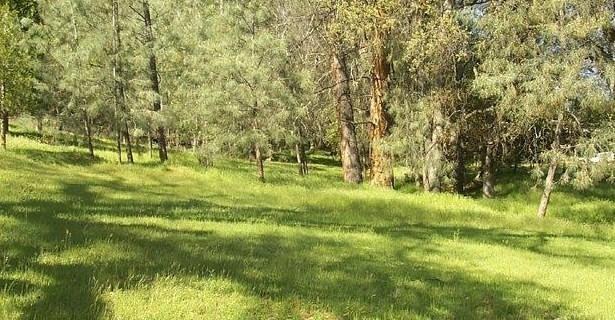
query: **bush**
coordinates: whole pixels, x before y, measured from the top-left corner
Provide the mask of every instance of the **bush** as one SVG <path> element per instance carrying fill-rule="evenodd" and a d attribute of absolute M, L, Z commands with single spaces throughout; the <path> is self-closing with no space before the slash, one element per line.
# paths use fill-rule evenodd
<path fill-rule="evenodd" d="M 214 165 L 215 159 L 217 152 L 216 148 L 210 145 L 204 145 L 196 148 L 194 152 L 198 162 L 201 166 L 206 167 L 211 167 Z"/>

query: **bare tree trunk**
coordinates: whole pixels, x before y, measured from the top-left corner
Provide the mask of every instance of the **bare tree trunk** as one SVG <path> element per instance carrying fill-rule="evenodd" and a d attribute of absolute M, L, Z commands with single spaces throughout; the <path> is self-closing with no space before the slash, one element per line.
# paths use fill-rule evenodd
<path fill-rule="evenodd" d="M 306 157 L 305 146 L 301 143 L 297 143 L 295 147 L 298 165 L 298 172 L 300 176 L 304 176 L 308 174 L 308 165 Z"/>
<path fill-rule="evenodd" d="M 38 115 L 36 118 L 37 123 L 36 125 L 37 133 L 40 135 L 44 134 L 43 133 L 43 117 L 42 115 Z"/>
<path fill-rule="evenodd" d="M 118 159 L 120 164 L 123 163 L 122 156 L 122 144 L 121 139 L 122 137 L 121 130 L 116 114 L 116 124 L 115 122 L 116 130 L 116 144 Z"/>
<path fill-rule="evenodd" d="M 155 98 L 153 104 L 153 111 L 160 112 L 162 108 L 159 75 L 157 69 L 157 59 L 154 50 L 154 44 L 155 38 L 152 26 L 152 21 L 150 12 L 149 1 L 146 0 L 142 1 L 146 40 L 149 50 L 149 75 L 151 84 L 151 88 L 155 95 Z M 159 157 L 161 162 L 164 162 L 168 160 L 168 155 L 166 138 L 164 126 L 160 125 L 156 130 L 159 147 Z"/>
<path fill-rule="evenodd" d="M 63 131 L 63 125 L 62 116 L 59 105 L 56 104 L 54 107 L 54 110 L 57 123 L 55 124 L 58 126 L 55 128 L 59 131 Z"/>
<path fill-rule="evenodd" d="M 431 130 L 429 133 L 429 139 L 426 140 L 426 154 L 424 174 L 424 188 L 426 192 L 438 193 L 442 191 L 441 180 L 443 161 L 444 156 L 442 148 L 443 130 L 443 116 L 441 111 L 438 107 L 433 110 L 432 119 Z"/>
<path fill-rule="evenodd" d="M 558 160 L 555 155 L 551 160 L 548 173 L 545 182 L 545 186 L 537 214 L 540 219 L 545 218 L 547 213 L 549 203 L 550 203 L 551 196 L 554 186 L 554 181 L 556 173 L 558 166 Z M 559 113 L 555 133 L 555 137 L 552 146 L 552 151 L 557 152 L 560 148 L 560 136 L 562 128 L 562 124 L 564 119 L 564 113 Z"/>
<path fill-rule="evenodd" d="M 129 129 L 128 122 L 125 122 L 125 137 L 127 149 L 126 148 L 127 155 L 127 159 L 128 163 L 133 164 L 134 164 L 134 160 L 132 146 L 130 133 Z"/>
<path fill-rule="evenodd" d="M 4 150 L 8 149 L 7 148 L 7 137 L 10 130 L 9 125 L 9 116 L 8 111 L 4 110 L 1 111 L 2 115 L 2 145 Z"/>
<path fill-rule="evenodd" d="M 84 119 L 86 136 L 86 140 L 90 157 L 93 158 L 95 157 L 93 144 L 92 139 L 92 133 L 91 122 L 89 116 L 84 111 Z"/>
<path fill-rule="evenodd" d="M 254 150 L 255 148 L 255 153 L 257 168 L 258 177 L 261 182 L 265 182 L 265 177 L 263 159 L 260 147 L 259 145 L 255 145 Z"/>
<path fill-rule="evenodd" d="M 386 47 L 386 34 L 377 33 L 375 42 L 372 65 L 373 69 L 372 82 L 372 96 L 370 106 L 370 129 L 371 157 L 371 184 L 382 187 L 390 188 L 394 188 L 393 159 L 392 154 L 387 150 L 384 141 L 390 134 L 390 130 L 393 120 L 389 112 L 386 97 L 389 87 L 390 64 L 388 61 L 388 53 Z"/>
<path fill-rule="evenodd" d="M 483 174 L 482 178 L 483 180 L 482 193 L 485 198 L 493 198 L 495 195 L 495 177 L 496 179 L 495 170 L 495 154 L 497 146 L 493 143 L 489 143 L 486 148 L 483 170 L 482 172 Z"/>
<path fill-rule="evenodd" d="M 427 160 L 426 159 L 422 169 L 422 179 L 423 187 L 425 192 L 430 192 L 431 186 L 430 188 L 430 183 L 429 179 L 428 172 Z"/>
<path fill-rule="evenodd" d="M 3 82 L 0 82 L 0 111 L 2 118 L 2 126 L 1 130 L 2 142 L 2 146 L 5 151 L 7 147 L 7 138 L 9 122 L 8 117 L 8 113 L 5 109 L 5 87 Z"/>
<path fill-rule="evenodd" d="M 464 138 L 462 132 L 463 132 L 461 127 L 457 135 L 456 148 L 456 163 L 455 174 L 456 186 L 455 186 L 457 194 L 463 194 L 465 190 L 466 170 L 464 143 Z"/>
<path fill-rule="evenodd" d="M 297 159 L 298 167 L 298 171 L 300 176 L 304 176 L 308 174 L 308 167 L 307 158 L 304 141 L 302 128 L 300 124 L 297 125 L 298 142 L 295 145 L 295 150 Z"/>
<path fill-rule="evenodd" d="M 151 132 L 151 130 L 148 130 L 148 135 L 147 135 L 150 159 L 153 158 L 153 142 Z"/>
<path fill-rule="evenodd" d="M 345 182 L 350 183 L 358 184 L 363 181 L 362 168 L 359 152 L 354 119 L 354 111 L 351 98 L 347 68 L 345 57 L 341 52 L 336 52 L 333 57 L 332 67 L 334 76 L 335 86 L 337 116 L 340 130 L 340 152 Z"/>
<path fill-rule="evenodd" d="M 123 74 L 123 67 L 121 57 L 121 48 L 122 44 L 121 39 L 121 27 L 119 19 L 119 5 L 118 0 L 112 0 L 112 11 L 113 33 L 113 75 L 115 83 L 115 107 L 117 112 L 116 116 L 118 135 L 117 139 L 118 149 L 118 154 L 121 164 L 121 140 L 123 135 L 127 144 L 127 159 L 129 163 L 133 163 L 134 161 L 127 118 L 126 120 L 125 97 L 124 86 L 122 78 Z"/>

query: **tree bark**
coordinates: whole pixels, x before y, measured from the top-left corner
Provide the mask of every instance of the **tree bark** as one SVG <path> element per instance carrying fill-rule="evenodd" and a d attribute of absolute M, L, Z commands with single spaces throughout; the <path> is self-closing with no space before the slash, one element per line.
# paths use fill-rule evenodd
<path fill-rule="evenodd" d="M 119 163 L 121 164 L 123 163 L 122 154 L 122 146 L 121 137 L 122 139 L 121 129 L 119 125 L 119 121 L 118 123 L 116 118 L 116 146 Z"/>
<path fill-rule="evenodd" d="M 265 182 L 265 176 L 263 159 L 260 147 L 259 145 L 255 145 L 254 150 L 255 148 L 255 154 L 257 169 L 258 177 L 259 181 L 264 182 Z"/>
<path fill-rule="evenodd" d="M 36 125 L 37 133 L 40 135 L 44 134 L 43 133 L 43 116 L 39 115 L 36 118 L 37 123 Z"/>
<path fill-rule="evenodd" d="M 444 129 L 443 126 L 443 116 L 440 108 L 435 108 L 433 111 L 431 128 L 429 133 L 429 137 L 426 141 L 426 156 L 424 174 L 424 188 L 426 192 L 438 193 L 442 191 L 441 179 L 444 154 L 442 148 L 442 142 Z"/>
<path fill-rule="evenodd" d="M 84 112 L 84 120 L 85 126 L 86 140 L 90 157 L 93 159 L 95 157 L 93 144 L 92 139 L 92 133 L 91 122 L 89 117 L 86 112 L 85 114 Z"/>
<path fill-rule="evenodd" d="M 456 184 L 455 189 L 458 194 L 462 194 L 465 192 L 466 174 L 466 170 L 464 140 L 462 128 L 461 127 L 457 135 L 456 148 L 456 161 L 455 176 Z"/>
<path fill-rule="evenodd" d="M 545 186 L 539 207 L 537 212 L 538 217 L 542 219 L 546 217 L 551 197 L 552 192 L 554 187 L 554 181 L 556 173 L 558 166 L 558 160 L 556 155 L 554 155 L 550 162 L 549 169 L 545 182 Z M 555 152 L 559 151 L 560 147 L 560 137 L 562 128 L 562 124 L 564 119 L 564 113 L 559 113 L 555 133 L 555 137 L 552 146 L 552 151 Z"/>
<path fill-rule="evenodd" d="M 157 69 L 157 58 L 154 49 L 154 44 L 155 38 L 152 25 L 152 21 L 150 12 L 149 1 L 142 1 L 146 40 L 149 50 L 149 75 L 151 84 L 151 88 L 155 95 L 153 106 L 153 111 L 160 112 L 162 108 L 159 75 Z M 159 157 L 161 162 L 164 162 L 168 160 L 168 153 L 164 126 L 159 125 L 156 129 L 157 136 L 159 147 Z"/>
<path fill-rule="evenodd" d="M 493 198 L 495 195 L 495 186 L 496 180 L 495 169 L 495 165 L 494 160 L 497 146 L 493 143 L 489 143 L 486 148 L 483 170 L 482 172 L 483 174 L 482 178 L 483 182 L 482 189 L 483 196 L 486 198 Z"/>
<path fill-rule="evenodd" d="M 127 156 L 127 160 L 129 162 L 127 163 L 134 164 L 134 160 L 132 146 L 131 138 L 129 129 L 128 124 L 127 120 L 125 123 L 125 137 L 127 149 L 126 147 Z"/>
<path fill-rule="evenodd" d="M 7 150 L 7 137 L 10 131 L 9 116 L 9 115 L 8 111 L 4 110 L 2 110 L 2 143 L 3 149 Z"/>
<path fill-rule="evenodd" d="M 304 176 L 308 174 L 310 172 L 309 171 L 306 154 L 305 147 L 302 143 L 297 143 L 296 146 L 296 153 L 298 165 L 298 171 L 300 176 Z"/>
<path fill-rule="evenodd" d="M 56 104 L 54 107 L 54 111 L 56 119 L 56 129 L 61 132 L 62 130 L 63 132 L 63 123 L 62 116 L 59 105 Z"/>
<path fill-rule="evenodd" d="M 392 154 L 386 149 L 384 139 L 389 136 L 393 120 L 389 112 L 386 97 L 389 87 L 390 65 L 388 58 L 388 51 L 386 47 L 386 34 L 377 33 L 376 36 L 372 60 L 372 96 L 370 106 L 370 132 L 369 132 L 371 147 L 371 184 L 382 187 L 390 188 L 394 188 L 393 159 Z"/>
<path fill-rule="evenodd" d="M 300 125 L 297 125 L 298 141 L 295 145 L 295 150 L 297 158 L 298 167 L 298 171 L 300 176 L 306 176 L 309 172 L 306 152 L 303 135 L 303 131 Z"/>
<path fill-rule="evenodd" d="M 9 130 L 8 125 L 9 127 L 9 122 L 8 113 L 5 108 L 5 88 L 4 83 L 0 83 L 0 111 L 2 118 L 2 129 L 1 127 L 2 145 L 3 149 L 6 150 L 7 148 L 7 135 Z"/>
<path fill-rule="evenodd" d="M 148 143 L 150 159 L 153 158 L 153 142 L 152 137 L 151 130 L 148 130 L 148 136 L 147 134 L 148 142 Z"/>
<path fill-rule="evenodd" d="M 339 125 L 340 135 L 340 152 L 342 163 L 344 177 L 344 181 L 348 183 L 358 184 L 363 181 L 362 168 L 359 152 L 354 119 L 354 111 L 350 94 L 350 90 L 346 60 L 344 55 L 338 51 L 333 56 L 333 61 L 332 66 L 335 84 L 336 105 L 337 117 Z"/>
<path fill-rule="evenodd" d="M 123 72 L 123 67 L 121 57 L 121 27 L 119 19 L 119 5 L 118 0 L 112 0 L 113 42 L 113 71 L 115 91 L 114 89 L 116 109 L 120 115 L 116 117 L 118 134 L 118 154 L 121 164 L 121 144 L 122 132 L 127 144 L 127 159 L 130 164 L 134 162 L 127 120 L 125 118 L 126 114 L 125 105 L 125 98 L 124 85 L 122 80 Z"/>

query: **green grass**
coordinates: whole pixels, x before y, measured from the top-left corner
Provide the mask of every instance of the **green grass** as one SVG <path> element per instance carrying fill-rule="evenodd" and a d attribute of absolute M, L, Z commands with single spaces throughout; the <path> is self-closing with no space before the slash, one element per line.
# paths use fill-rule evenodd
<path fill-rule="evenodd" d="M 89 160 L 81 147 L 43 145 L 34 136 L 11 137 L 8 151 L 0 154 L 0 319 L 612 319 L 615 314 L 615 189 L 608 185 L 584 192 L 558 188 L 548 220 L 539 221 L 533 217 L 540 192 L 520 180 L 509 179 L 500 186 L 501 199 L 489 200 L 467 197 L 413 193 L 407 189 L 393 193 L 364 186 L 352 187 L 339 182 L 340 171 L 322 159 L 307 178 L 297 177 L 294 165 L 267 163 L 268 183 L 258 183 L 251 163 L 225 159 L 211 169 L 198 168 L 188 154 L 174 154 L 170 164 L 159 166 L 145 154 L 137 157 L 138 165 L 117 165 L 112 151 L 99 152 L 97 160 Z"/>

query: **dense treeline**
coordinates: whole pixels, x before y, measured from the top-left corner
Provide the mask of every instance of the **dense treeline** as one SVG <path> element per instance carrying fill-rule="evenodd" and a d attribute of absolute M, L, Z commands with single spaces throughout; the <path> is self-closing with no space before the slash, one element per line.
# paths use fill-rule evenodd
<path fill-rule="evenodd" d="M 65 131 L 84 136 L 83 142 L 93 158 L 97 148 L 94 137 L 113 137 L 119 162 L 133 162 L 134 145 L 157 145 L 159 160 L 168 161 L 168 148 L 191 147 L 201 163 L 209 166 L 217 153 L 248 157 L 256 161 L 259 179 L 265 180 L 264 160 L 285 149 L 296 154 L 300 175 L 308 174 L 307 154 L 314 149 L 332 152 L 342 161 L 344 181 L 393 188 L 396 184 L 394 169 L 429 192 L 466 192 L 479 187 L 487 198 L 496 196 L 498 174 L 504 169 L 530 165 L 536 178 L 544 182 L 544 193 L 538 214 L 544 218 L 555 183 L 571 183 L 580 188 L 614 178 L 615 116 L 615 2 L 611 0 L 480 0 L 376 0 L 212 1 L 188 0 L 174 1 L 74 0 L 0 1 L 0 113 L 2 117 L 2 143 L 5 148 L 10 118 L 27 113 L 38 119 L 40 131 Z"/>

